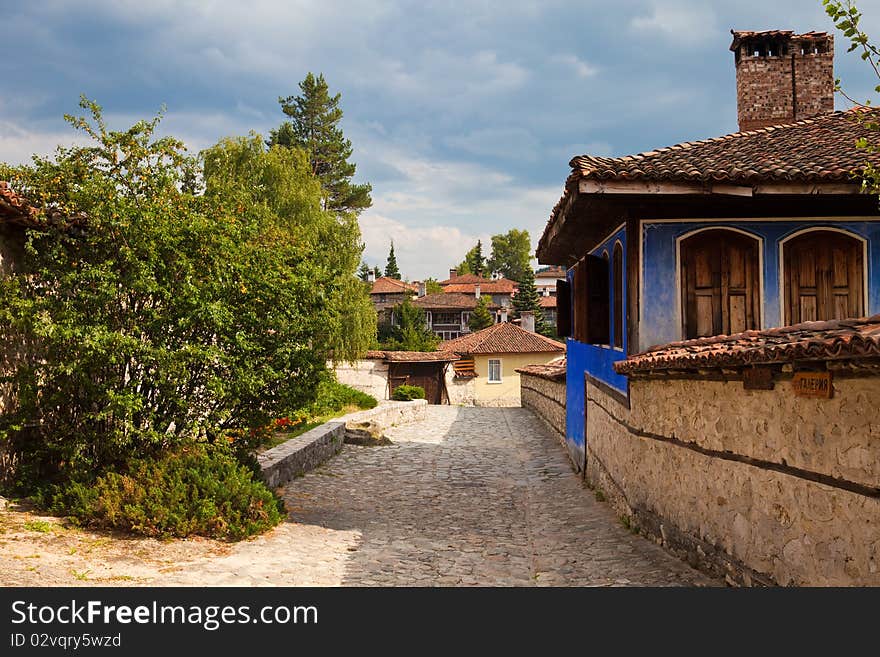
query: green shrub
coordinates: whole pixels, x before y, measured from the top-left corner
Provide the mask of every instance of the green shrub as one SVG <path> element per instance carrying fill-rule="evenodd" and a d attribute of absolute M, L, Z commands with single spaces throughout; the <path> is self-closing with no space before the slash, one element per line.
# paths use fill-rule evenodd
<path fill-rule="evenodd" d="M 419 386 L 405 385 L 401 385 L 395 389 L 392 395 L 392 399 L 399 401 L 409 401 L 417 399 L 425 399 L 425 392 L 423 388 Z"/>
<path fill-rule="evenodd" d="M 54 511 L 70 515 L 84 526 L 131 531 L 154 537 L 185 537 L 195 535 L 228 540 L 239 540 L 265 531 L 278 524 L 285 517 L 283 503 L 244 465 L 225 447 L 198 444 L 179 449 L 156 458 L 132 459 L 123 473 L 108 472 L 88 483 L 74 482 L 66 484 L 54 497 Z"/>
<path fill-rule="evenodd" d="M 370 409 L 375 407 L 378 403 L 374 397 L 350 387 L 327 378 L 318 385 L 316 400 L 312 406 L 311 411 L 313 416 L 319 416 L 324 415 L 342 410 L 348 406 L 355 406 L 361 409 Z"/>

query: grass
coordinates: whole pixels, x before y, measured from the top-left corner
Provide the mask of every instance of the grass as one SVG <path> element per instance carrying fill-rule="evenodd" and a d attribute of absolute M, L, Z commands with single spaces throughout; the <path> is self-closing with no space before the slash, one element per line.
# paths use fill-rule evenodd
<path fill-rule="evenodd" d="M 92 570 L 78 571 L 72 568 L 71 572 L 75 579 L 82 581 L 88 581 L 88 575 Z"/>
<path fill-rule="evenodd" d="M 32 520 L 24 523 L 23 527 L 27 530 L 43 533 L 49 533 L 53 531 L 54 525 L 46 521 L 38 520 Z"/>

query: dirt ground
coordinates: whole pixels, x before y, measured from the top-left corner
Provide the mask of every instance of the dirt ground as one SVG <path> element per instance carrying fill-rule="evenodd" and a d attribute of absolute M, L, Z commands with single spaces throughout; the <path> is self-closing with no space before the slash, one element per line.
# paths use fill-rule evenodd
<path fill-rule="evenodd" d="M 189 564 L 225 555 L 231 550 L 231 545 L 202 538 L 162 541 L 114 533 L 93 531 L 73 527 L 63 519 L 39 514 L 23 504 L 3 501 L 0 497 L 0 586 L 88 586 L 103 585 L 114 586 L 163 585 L 164 580 L 186 569 Z"/>

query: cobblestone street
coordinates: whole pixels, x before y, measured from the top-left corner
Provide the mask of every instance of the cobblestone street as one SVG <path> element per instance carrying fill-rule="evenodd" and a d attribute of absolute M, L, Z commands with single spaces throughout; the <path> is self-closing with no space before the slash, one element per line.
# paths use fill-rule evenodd
<path fill-rule="evenodd" d="M 317 470 L 288 484 L 284 496 L 293 521 L 267 537 L 241 545 L 229 556 L 188 567 L 167 583 L 220 585 L 289 584 L 318 585 L 651 585 L 691 585 L 710 582 L 656 545 L 625 530 L 607 505 L 598 502 L 569 466 L 562 448 L 532 413 L 522 409 L 487 409 L 431 406 L 426 422 L 396 427 L 387 433 L 395 444 L 387 447 L 345 447 L 342 453 Z"/>

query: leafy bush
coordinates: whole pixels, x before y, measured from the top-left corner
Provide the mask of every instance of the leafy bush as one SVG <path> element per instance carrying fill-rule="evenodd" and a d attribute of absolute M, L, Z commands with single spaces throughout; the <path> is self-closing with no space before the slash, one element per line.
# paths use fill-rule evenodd
<path fill-rule="evenodd" d="M 395 389 L 392 395 L 392 399 L 399 401 L 409 401 L 417 399 L 425 399 L 425 392 L 423 388 L 419 386 L 405 385 L 401 385 Z"/>
<path fill-rule="evenodd" d="M 82 100 L 91 118 L 65 118 L 94 139 L 90 145 L 59 150 L 54 158 L 35 158 L 33 164 L 13 167 L 0 164 L 0 177 L 33 203 L 35 227 L 26 230 L 21 267 L 0 279 L 0 339 L 21 353 L 2 381 L 14 403 L 0 418 L 0 479 L 28 495 L 37 487 L 120 470 L 131 458 L 153 458 L 202 438 L 220 440 L 231 431 L 263 427 L 289 409 L 311 405 L 328 359 L 355 357 L 373 341 L 376 315 L 364 290 L 354 276 L 362 247 L 356 218 L 323 210 L 322 190 L 303 151 L 278 147 L 268 150 L 259 136 L 225 140 L 196 159 L 187 156 L 181 141 L 155 136 L 159 117 L 123 131 L 108 130 L 97 104 Z"/>
<path fill-rule="evenodd" d="M 195 535 L 231 540 L 237 540 L 260 533 L 278 524 L 285 516 L 282 502 L 246 467 L 225 447 L 197 444 L 165 453 L 158 458 L 132 459 L 122 473 L 108 472 L 87 483 L 71 482 L 60 488 L 54 498 L 53 511 L 73 516 L 83 526 L 130 531 L 156 537 L 185 537 Z"/>
<path fill-rule="evenodd" d="M 311 408 L 313 415 L 318 416 L 333 412 L 337 412 L 349 406 L 355 406 L 361 409 L 372 409 L 379 403 L 374 397 L 350 387 L 332 380 L 325 380 L 318 387 L 316 400 Z"/>

